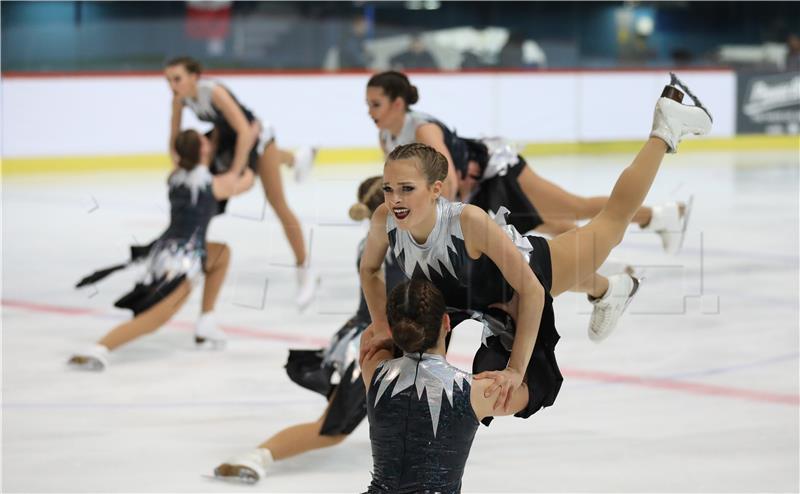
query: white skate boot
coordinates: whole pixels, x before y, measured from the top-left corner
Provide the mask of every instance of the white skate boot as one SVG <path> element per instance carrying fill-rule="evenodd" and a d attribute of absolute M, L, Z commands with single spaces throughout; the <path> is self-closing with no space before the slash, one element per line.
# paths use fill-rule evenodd
<path fill-rule="evenodd" d="M 311 266 L 297 267 L 297 277 L 298 289 L 296 299 L 296 304 L 299 310 L 301 311 L 305 310 L 315 297 L 317 288 L 320 282 L 320 274 Z"/>
<path fill-rule="evenodd" d="M 217 479 L 249 484 L 255 484 L 265 476 L 266 469 L 273 461 L 270 451 L 262 448 L 258 448 L 247 453 L 236 456 L 214 469 L 214 475 Z"/>
<path fill-rule="evenodd" d="M 227 340 L 227 335 L 218 327 L 213 314 L 209 312 L 201 315 L 196 324 L 195 329 L 195 343 L 197 347 L 217 350 L 221 350 L 225 348 Z"/>
<path fill-rule="evenodd" d="M 640 284 L 639 280 L 629 273 L 608 276 L 609 286 L 605 294 L 600 298 L 594 299 L 589 295 L 589 300 L 594 306 L 588 331 L 589 338 L 595 342 L 599 342 L 607 338 L 615 328 L 619 319 L 626 309 L 637 292 Z"/>
<path fill-rule="evenodd" d="M 294 165 L 293 165 L 295 177 L 295 181 L 299 183 L 304 182 L 310 174 L 317 153 L 317 149 L 309 146 L 305 146 L 297 149 L 294 153 Z"/>
<path fill-rule="evenodd" d="M 682 138 L 689 134 L 698 135 L 705 135 L 711 130 L 712 120 L 709 112 L 691 92 L 672 72 L 670 85 L 666 86 L 656 105 L 651 136 L 661 138 L 667 145 L 669 153 L 675 153 Z M 681 104 L 684 92 L 694 101 L 695 106 Z"/>
<path fill-rule="evenodd" d="M 72 356 L 67 363 L 71 368 L 78 370 L 83 370 L 99 372 L 104 370 L 108 365 L 108 355 L 109 351 L 107 347 L 98 344 L 90 348 L 85 352 L 78 354 Z"/>
<path fill-rule="evenodd" d="M 693 199 L 691 196 L 687 203 L 681 203 L 673 202 L 653 207 L 651 221 L 641 230 L 658 234 L 661 238 L 663 248 L 668 254 L 673 255 L 678 253 L 682 247 L 692 207 Z M 683 206 L 683 212 L 681 212 L 681 206 Z"/>

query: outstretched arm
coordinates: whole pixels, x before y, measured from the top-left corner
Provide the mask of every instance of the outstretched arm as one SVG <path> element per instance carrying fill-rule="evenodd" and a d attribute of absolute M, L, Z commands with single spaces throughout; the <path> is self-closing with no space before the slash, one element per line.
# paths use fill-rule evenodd
<path fill-rule="evenodd" d="M 361 352 L 362 357 L 372 349 L 372 340 L 384 340 L 391 338 L 391 334 L 386 313 L 386 286 L 381 270 L 389 244 L 386 229 L 386 219 L 389 212 L 384 204 L 377 208 L 372 217 L 366 243 L 359 268 L 360 279 L 372 322 L 365 332 L 362 341 Z"/>
<path fill-rule="evenodd" d="M 500 393 L 494 405 L 508 412 L 513 394 L 520 385 L 530 360 L 538 333 L 544 306 L 544 289 L 527 264 L 525 259 L 505 232 L 483 211 L 475 206 L 466 205 L 461 216 L 461 223 L 468 254 L 473 258 L 477 258 L 482 254 L 487 255 L 497 266 L 506 280 L 519 297 L 516 333 L 509 361 L 506 369 L 501 371 L 489 371 L 478 374 L 475 379 L 493 378 L 495 382 L 486 392 L 491 396 L 499 387 Z"/>

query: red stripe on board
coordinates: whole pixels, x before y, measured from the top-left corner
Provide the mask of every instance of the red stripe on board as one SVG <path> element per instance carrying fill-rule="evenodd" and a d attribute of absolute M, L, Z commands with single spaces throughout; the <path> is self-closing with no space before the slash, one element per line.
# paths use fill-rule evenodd
<path fill-rule="evenodd" d="M 667 73 L 671 68 L 626 68 L 545 68 L 531 69 L 509 68 L 496 68 L 453 70 L 421 69 L 405 71 L 408 75 L 437 75 L 448 76 L 465 74 L 486 75 L 499 74 L 549 74 L 656 73 Z M 3 78 L 16 79 L 80 78 L 85 77 L 163 77 L 163 72 L 159 70 L 139 70 L 137 71 L 52 71 L 43 72 L 21 71 L 9 71 L 1 73 Z M 213 77 L 220 76 L 300 76 L 321 77 L 362 75 L 367 78 L 376 72 L 368 70 L 343 70 L 334 72 L 308 69 L 284 70 L 249 69 L 216 69 L 204 71 L 204 75 Z M 693 67 L 689 69 L 680 69 L 680 73 L 733 73 L 732 69 L 725 67 Z"/>
<path fill-rule="evenodd" d="M 697 383 L 670 379 L 652 378 L 596 371 L 561 368 L 566 377 L 613 384 L 618 383 L 665 390 L 677 391 L 706 396 L 717 396 L 742 399 L 754 401 L 800 406 L 800 395 L 783 394 Z M 260 339 L 273 340 L 317 346 L 323 346 L 329 343 L 328 339 L 304 336 L 293 333 L 263 330 L 227 325 L 222 327 L 226 333 Z M 104 312 L 99 310 L 63 307 L 15 300 L 2 299 L 2 306 L 21 309 L 37 312 L 70 315 L 98 315 Z M 471 356 L 452 354 L 447 359 L 460 364 L 468 365 L 473 361 Z M 167 325 L 185 330 L 192 330 L 195 324 L 185 321 L 172 321 Z"/>

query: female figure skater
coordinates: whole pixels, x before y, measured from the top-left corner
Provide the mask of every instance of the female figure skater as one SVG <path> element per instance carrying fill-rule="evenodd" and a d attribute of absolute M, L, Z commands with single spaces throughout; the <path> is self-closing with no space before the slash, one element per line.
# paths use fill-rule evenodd
<path fill-rule="evenodd" d="M 328 405 L 320 418 L 314 422 L 295 425 L 276 433 L 255 449 L 234 457 L 215 468 L 214 473 L 217 478 L 253 484 L 265 476 L 268 467 L 271 463 L 313 450 L 340 444 L 359 425 L 366 415 L 365 394 L 358 358 L 361 334 L 370 323 L 369 311 L 362 292 L 360 290 L 360 302 L 356 314 L 341 327 L 333 337 L 327 348 L 316 350 L 291 350 L 286 367 L 289 377 L 299 385 L 323 395 L 328 399 Z M 358 190 L 358 201 L 349 211 L 350 217 L 357 222 L 368 218 L 383 202 L 382 177 L 374 176 L 362 182 Z M 388 258 L 384 263 L 384 272 L 387 288 L 391 288 L 406 277 L 398 266 Z M 359 264 L 365 241 L 361 241 L 358 248 Z"/>
<path fill-rule="evenodd" d="M 165 67 L 165 74 L 173 94 L 170 143 L 170 150 L 180 129 L 183 107 L 188 106 L 200 119 L 214 124 L 211 139 L 215 149 L 215 158 L 211 173 L 221 173 L 229 169 L 239 174 L 248 166 L 260 177 L 265 195 L 280 221 L 295 256 L 299 286 L 296 301 L 300 308 L 307 306 L 313 298 L 318 280 L 316 272 L 308 263 L 302 230 L 299 221 L 286 202 L 279 170 L 280 163 L 288 161 L 293 163 L 299 175 L 305 174 L 313 159 L 312 152 L 306 151 L 301 159 L 279 149 L 276 143 L 274 129 L 266 124 L 262 138 L 254 144 L 238 137 L 246 132 L 250 123 L 256 119 L 253 113 L 239 102 L 227 88 L 212 80 L 201 79 L 202 67 L 198 62 L 188 57 L 179 57 L 168 62 Z"/>
<path fill-rule="evenodd" d="M 144 258 L 148 268 L 143 278 L 132 291 L 116 302 L 115 306 L 132 310 L 135 318 L 116 327 L 85 352 L 74 355 L 67 363 L 74 368 L 99 371 L 107 367 L 108 353 L 124 344 L 154 331 L 167 322 L 181 307 L 190 293 L 192 279 L 202 270 L 205 274 L 201 316 L 196 325 L 195 340 L 199 345 L 209 341 L 213 344 L 224 344 L 225 334 L 217 328 L 213 314 L 214 305 L 225 277 L 230 257 L 230 250 L 225 244 L 205 241 L 209 221 L 218 213 L 218 201 L 250 189 L 255 176 L 248 168 L 242 173 L 230 172 L 215 176 L 211 175 L 208 165 L 212 157 L 211 143 L 206 137 L 193 130 L 185 130 L 178 134 L 174 146 L 179 166 L 169 175 L 170 224 L 166 231 L 148 247 L 132 247 L 132 262 Z M 117 269 L 125 268 L 129 263 L 99 271 L 81 281 L 78 287 L 98 281 Z M 245 143 L 254 143 L 260 131 L 260 124 L 256 123 L 242 136 Z"/>
<path fill-rule="evenodd" d="M 697 106 L 679 104 L 684 94 L 673 86 L 667 86 L 657 102 L 651 136 L 632 162 L 620 175 L 604 208 L 586 225 L 549 240 L 533 236 L 521 236 L 511 225 L 501 227 L 482 210 L 474 206 L 450 202 L 441 197 L 448 166 L 445 157 L 429 146 L 418 144 L 400 146 L 389 154 L 384 169 L 385 203 L 374 212 L 360 269 L 362 285 L 369 308 L 372 322 L 362 338 L 362 353 L 367 354 L 378 346 L 371 340 L 388 341 L 391 332 L 386 313 L 385 285 L 378 275 L 382 261 L 390 247 L 408 278 L 428 278 L 441 290 L 448 306 L 466 310 L 483 310 L 497 304 L 506 304 L 517 323 L 507 362 L 491 362 L 476 356 L 473 372 L 491 371 L 477 377 L 492 377 L 496 382 L 487 390 L 490 394 L 500 387 L 497 407 L 507 412 L 511 397 L 524 379 L 535 388 L 525 409 L 516 414 L 524 418 L 553 403 L 562 381 L 553 350 L 559 337 L 555 329 L 552 298 L 593 276 L 596 270 L 623 237 L 628 225 L 645 198 L 666 152 L 675 152 L 681 139 L 688 134 L 703 135 L 711 129 L 711 118 L 696 98 L 673 76 L 672 83 L 685 89 Z M 600 317 L 618 319 L 638 286 L 632 281 L 599 288 L 592 295 L 609 302 Z M 605 338 L 613 325 L 601 324 L 595 338 Z"/>
<path fill-rule="evenodd" d="M 444 124 L 432 116 L 408 109 L 419 100 L 417 88 L 400 72 L 390 71 L 374 75 L 367 83 L 367 100 L 370 115 L 379 129 L 380 145 L 386 155 L 397 146 L 417 142 L 427 144 L 444 155 L 448 163 L 448 175 L 443 185 L 443 196 L 449 200 L 458 199 L 496 213 L 501 205 L 510 209 L 509 220 L 522 234 L 534 229 L 543 233 L 558 234 L 575 228 L 575 220 L 593 219 L 609 201 L 607 197 L 583 197 L 572 194 L 536 174 L 512 146 L 500 139 L 466 139 L 458 136 Z M 657 233 L 661 238 L 664 249 L 671 254 L 680 250 L 689 212 L 684 204 L 670 203 L 662 206 L 638 208 L 631 220 L 644 230 Z"/>
<path fill-rule="evenodd" d="M 445 359 L 447 334 L 451 331 L 443 294 L 427 280 L 418 278 L 399 284 L 389 296 L 386 312 L 394 343 L 405 353 L 395 360 L 391 351 L 383 348 L 360 362 L 367 393 L 367 405 L 373 461 L 372 478 L 367 493 L 413 493 L 430 492 L 459 494 L 465 465 L 480 420 L 494 415 L 509 415 L 524 409 L 529 399 L 528 384 L 523 383 L 510 394 L 507 410 L 493 410 L 498 391 L 490 392 L 491 380 L 474 380 L 471 375 L 449 364 Z"/>

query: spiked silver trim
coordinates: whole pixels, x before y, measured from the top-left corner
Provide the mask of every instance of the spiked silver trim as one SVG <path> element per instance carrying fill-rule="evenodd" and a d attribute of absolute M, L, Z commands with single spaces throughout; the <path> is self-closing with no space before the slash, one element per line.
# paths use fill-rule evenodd
<path fill-rule="evenodd" d="M 516 228 L 512 225 L 507 224 L 506 220 L 507 216 L 510 212 L 506 207 L 502 206 L 495 214 L 492 210 L 488 211 L 489 216 L 495 221 L 512 241 L 523 256 L 527 264 L 530 262 L 530 254 L 533 250 L 533 246 L 527 237 L 519 233 Z"/>
<path fill-rule="evenodd" d="M 421 245 L 414 241 L 409 232 L 398 229 L 392 213 L 387 218 L 387 233 L 396 229 L 396 236 L 393 251 L 398 260 L 403 256 L 402 269 L 410 278 L 418 265 L 427 278 L 431 280 L 430 270 L 432 269 L 441 276 L 443 275 L 442 265 L 454 278 L 458 277 L 449 254 L 451 250 L 456 255 L 458 251 L 453 241 L 454 237 L 463 241 L 463 235 L 460 223 L 460 214 L 464 207 L 463 203 L 452 203 L 443 199 L 439 199 L 436 204 L 437 210 L 437 221 L 425 244 Z"/>
<path fill-rule="evenodd" d="M 392 381 L 397 381 L 391 395 L 392 397 L 415 384 L 418 399 L 422 398 L 423 390 L 426 394 L 431 417 L 434 437 L 436 436 L 442 404 L 442 394 L 446 396 L 451 406 L 453 406 L 453 395 L 454 383 L 462 393 L 465 389 L 464 382 L 471 383 L 472 375 L 456 368 L 447 363 L 443 356 L 432 354 L 424 354 L 421 361 L 418 355 L 407 354 L 400 358 L 382 362 L 378 367 L 379 372 L 373 384 L 380 384 L 376 394 L 375 407 Z"/>
<path fill-rule="evenodd" d="M 481 140 L 487 147 L 489 158 L 487 165 L 481 178 L 482 181 L 498 176 L 505 176 L 509 167 L 516 165 L 519 161 L 518 150 L 515 144 L 500 138 L 485 138 Z"/>
<path fill-rule="evenodd" d="M 339 375 L 340 379 L 344 376 L 348 368 L 354 363 L 356 363 L 351 378 L 351 383 L 356 381 L 361 376 L 361 369 L 357 362 L 359 355 L 361 330 L 365 327 L 357 325 L 352 328 L 342 337 L 336 341 L 332 341 L 330 345 L 326 348 L 323 354 L 323 365 L 331 365 Z"/>
<path fill-rule="evenodd" d="M 201 272 L 203 264 L 202 253 L 193 237 L 190 241 L 167 240 L 159 242 L 155 245 L 147 259 L 147 269 L 141 281 L 144 284 L 150 284 L 158 280 L 170 281 L 182 275 L 186 275 L 187 279 L 192 280 Z"/>
<path fill-rule="evenodd" d="M 210 187 L 212 183 L 213 177 L 206 165 L 198 164 L 195 168 L 190 171 L 180 168 L 173 172 L 168 181 L 170 188 L 181 186 L 187 187 L 190 191 L 192 204 L 196 205 L 200 191 Z"/>

